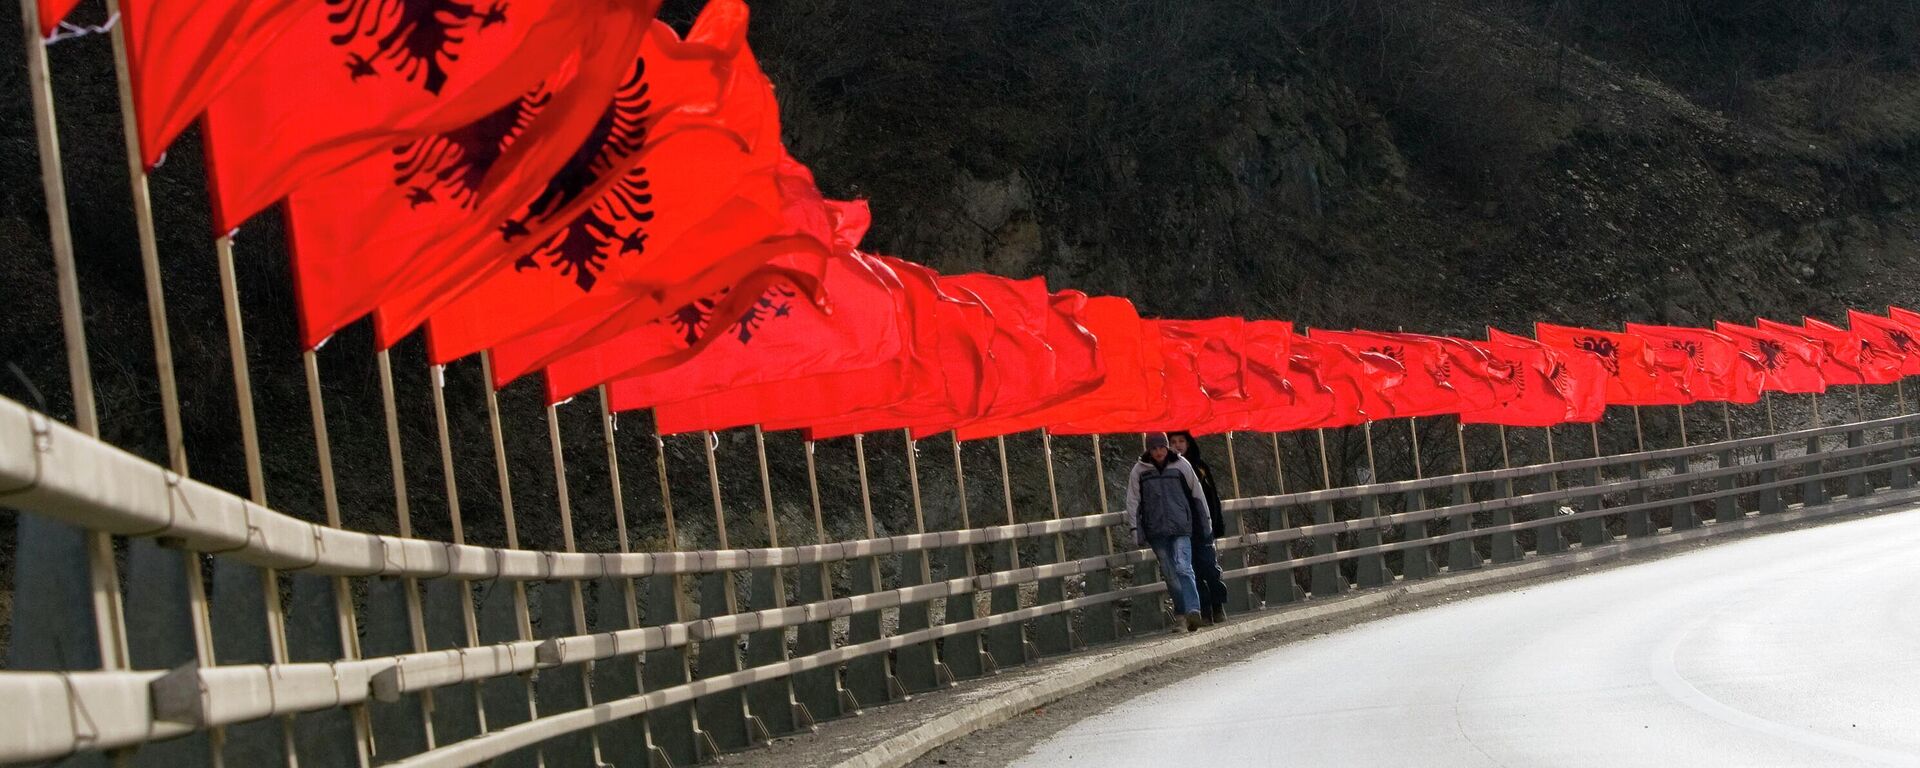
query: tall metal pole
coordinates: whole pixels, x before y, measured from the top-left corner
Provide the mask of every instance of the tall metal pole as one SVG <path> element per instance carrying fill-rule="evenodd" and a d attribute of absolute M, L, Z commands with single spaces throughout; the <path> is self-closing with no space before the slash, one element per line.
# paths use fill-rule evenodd
<path fill-rule="evenodd" d="M 1230 470 L 1230 482 L 1234 498 L 1240 498 L 1242 494 L 1234 443 L 1234 431 L 1230 430 L 1225 433 L 1226 447 Z"/>
<path fill-rule="evenodd" d="M 1687 447 L 1689 443 L 1687 435 L 1686 413 L 1684 404 L 1678 404 L 1676 407 L 1678 415 L 1679 425 L 1679 433 L 1682 447 Z"/>
<path fill-rule="evenodd" d="M 313 431 L 327 525 L 336 528 L 343 528 L 316 356 L 313 350 L 305 350 L 302 354 Z M 345 576 L 333 576 L 331 580 L 338 640 L 343 660 L 361 659 L 360 639 L 354 611 L 351 586 Z M 364 705 L 357 705 L 351 710 L 359 761 L 363 766 L 370 764 L 372 753 L 370 725 Z"/>
<path fill-rule="evenodd" d="M 1730 441 L 1734 439 L 1734 432 L 1730 414 L 1730 405 L 1725 401 L 1720 402 L 1725 430 L 1725 439 Z"/>
<path fill-rule="evenodd" d="M 158 382 L 170 464 L 176 473 L 187 475 L 187 463 L 174 368 L 148 183 L 132 90 L 124 24 L 114 24 L 111 33 L 131 194 L 146 291 Z M 105 0 L 110 17 L 118 17 L 121 11 L 119 0 Z"/>
<path fill-rule="evenodd" d="M 1636 450 L 1645 452 L 1644 436 L 1642 426 L 1641 407 L 1637 405 L 1633 406 L 1636 442 Z"/>
<path fill-rule="evenodd" d="M 1319 427 L 1316 431 L 1318 440 L 1323 482 L 1323 488 L 1332 489 L 1330 467 L 1326 443 L 1325 429 Z"/>
<path fill-rule="evenodd" d="M 1272 450 L 1274 455 L 1278 493 L 1284 495 L 1286 491 L 1286 478 L 1284 470 L 1283 456 L 1277 433 L 1269 433 Z"/>
<path fill-rule="evenodd" d="M 396 529 L 400 538 L 412 538 L 413 532 L 405 474 L 405 466 L 399 429 L 394 383 L 389 352 L 383 348 L 375 353 L 379 378 L 394 492 Z M 428 650 L 424 613 L 418 579 L 407 577 L 402 580 L 410 643 L 413 653 L 423 653 Z M 429 750 L 437 743 L 432 714 L 434 707 L 432 690 L 420 691 L 422 730 Z"/>
<path fill-rule="evenodd" d="M 1774 435 L 1777 431 L 1775 422 L 1774 411 L 1771 401 L 1771 392 L 1763 392 L 1763 401 L 1764 399 L 1768 435 Z"/>
<path fill-rule="evenodd" d="M 21 0 L 28 79 L 52 251 L 76 428 L 90 436 L 98 436 L 99 432 L 77 276 L 49 69 L 44 42 L 40 36 L 39 5 L 38 0 Z M 115 648 L 103 653 L 103 661 L 114 663 L 125 655 L 121 649 Z M 117 630 L 100 634 L 101 642 L 108 642 L 120 634 Z"/>
<path fill-rule="evenodd" d="M 597 391 L 602 425 L 603 445 L 608 468 L 608 478 L 616 529 L 618 552 L 623 555 L 632 553 L 632 543 L 625 510 L 624 495 L 616 435 L 618 424 L 610 403 L 610 392 L 607 384 L 601 384 Z M 619 582 L 625 628 L 638 628 L 641 624 L 638 595 L 633 578 L 620 578 Z M 664 756 L 664 750 L 655 744 L 650 721 L 642 716 L 639 720 L 643 750 L 650 756 Z M 643 675 L 644 662 L 641 656 L 633 656 L 630 662 L 635 692 L 645 690 Z M 471 592 L 462 586 L 462 596 L 468 616 L 467 620 L 471 626 Z M 611 624 L 610 618 L 602 617 L 602 624 Z M 451 490 L 453 480 L 449 475 L 448 482 Z"/>
<path fill-rule="evenodd" d="M 458 482 L 454 465 L 445 397 L 445 372 L 443 366 L 430 366 L 431 398 L 434 411 L 443 479 L 447 503 L 452 544 L 465 546 L 464 522 L 460 504 Z M 479 647 L 478 621 L 471 586 L 465 582 L 457 582 L 461 612 L 463 641 L 460 647 Z M 478 733 L 489 732 L 483 696 L 472 696 Z M 279 604 L 277 590 L 268 593 L 267 602 L 276 610 Z M 292 726 L 292 718 L 288 718 L 289 731 Z"/>
<path fill-rule="evenodd" d="M 1414 473 L 1416 480 L 1424 477 L 1420 451 L 1420 444 L 1416 417 L 1409 417 L 1410 444 L 1411 448 Z"/>
<path fill-rule="evenodd" d="M 507 548 L 520 549 L 511 484 L 497 394 L 492 386 L 493 378 L 490 351 L 482 351 L 480 357 L 482 372 L 482 383 L 495 463 L 497 487 L 501 503 L 502 518 Z M 524 642 L 532 639 L 531 621 L 524 581 L 514 580 L 511 586 L 517 639 Z M 526 696 L 528 720 L 538 719 L 538 706 L 533 679 L 530 675 L 522 675 L 522 681 Z"/>
<path fill-rule="evenodd" d="M 546 409 L 548 433 L 555 483 L 556 498 L 560 519 L 564 552 L 575 553 L 577 549 L 566 469 L 564 449 L 559 427 L 557 406 L 549 404 Z M 568 581 L 572 626 L 572 631 L 577 635 L 586 635 L 591 631 L 587 623 L 582 582 L 576 579 Z M 594 661 L 578 665 L 583 706 L 590 708 L 594 705 L 593 688 Z M 590 729 L 588 735 L 592 757 L 597 765 L 604 763 L 599 729 Z"/>
<path fill-rule="evenodd" d="M 29 86 L 49 229 L 65 351 L 73 403 L 75 428 L 90 436 L 99 437 L 99 427 L 76 270 L 48 62 L 40 31 L 38 0 L 20 0 Z M 102 669 L 123 670 L 131 667 L 118 567 L 111 535 L 95 531 L 85 532 L 93 618 Z"/>

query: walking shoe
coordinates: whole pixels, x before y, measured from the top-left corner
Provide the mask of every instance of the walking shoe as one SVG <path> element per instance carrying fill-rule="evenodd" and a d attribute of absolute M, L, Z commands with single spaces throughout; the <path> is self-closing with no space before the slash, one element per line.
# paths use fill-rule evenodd
<path fill-rule="evenodd" d="M 1223 605 L 1213 605 L 1211 621 L 1214 624 L 1223 624 L 1226 618 Z"/>
<path fill-rule="evenodd" d="M 1213 608 L 1209 607 L 1202 607 L 1200 614 L 1200 623 L 1202 627 L 1211 626 L 1215 623 L 1212 619 Z"/>
<path fill-rule="evenodd" d="M 1168 633 L 1175 635 L 1182 634 L 1189 631 L 1185 623 L 1177 620 L 1169 624 Z"/>
<path fill-rule="evenodd" d="M 1198 631 L 1201 627 L 1201 614 L 1197 610 L 1186 614 L 1185 624 L 1188 632 Z"/>

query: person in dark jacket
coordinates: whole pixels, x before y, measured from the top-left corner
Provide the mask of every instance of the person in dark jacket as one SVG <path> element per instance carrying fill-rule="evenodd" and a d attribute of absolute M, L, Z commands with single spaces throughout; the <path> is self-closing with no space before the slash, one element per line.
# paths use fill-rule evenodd
<path fill-rule="evenodd" d="M 1147 437 L 1147 450 L 1132 469 L 1127 483 L 1126 512 L 1136 545 L 1151 545 L 1159 563 L 1176 611 L 1184 616 L 1184 631 L 1192 632 L 1202 626 L 1199 597 L 1193 570 L 1191 542 L 1198 539 L 1210 539 L 1212 534 L 1206 500 L 1201 491 L 1201 482 L 1189 463 L 1171 450 L 1166 434 L 1156 433 Z M 1172 631 L 1183 631 L 1181 624 L 1177 621 Z"/>
<path fill-rule="evenodd" d="M 1215 478 L 1210 467 L 1200 455 L 1199 445 L 1189 431 L 1169 433 L 1170 448 L 1191 464 L 1200 482 L 1202 494 L 1206 502 L 1212 536 L 1196 537 L 1192 540 L 1193 562 L 1203 621 L 1207 624 L 1225 622 L 1224 606 L 1227 591 L 1214 542 L 1224 531 L 1221 501 Z"/>

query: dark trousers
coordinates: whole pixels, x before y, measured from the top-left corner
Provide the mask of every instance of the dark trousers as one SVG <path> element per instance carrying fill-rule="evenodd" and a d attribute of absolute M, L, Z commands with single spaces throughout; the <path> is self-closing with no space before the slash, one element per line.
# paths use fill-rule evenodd
<path fill-rule="evenodd" d="M 1193 569 L 1200 601 L 1204 610 L 1209 610 L 1215 606 L 1224 606 L 1227 594 L 1227 589 L 1222 578 L 1223 572 L 1219 564 L 1215 543 L 1210 537 L 1197 536 L 1192 538 L 1192 555 Z"/>

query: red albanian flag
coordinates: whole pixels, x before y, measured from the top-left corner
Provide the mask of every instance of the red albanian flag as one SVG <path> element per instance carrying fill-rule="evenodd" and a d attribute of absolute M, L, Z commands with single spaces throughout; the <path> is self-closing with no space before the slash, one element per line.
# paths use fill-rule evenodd
<path fill-rule="evenodd" d="M 1193 365 L 1203 391 L 1213 400 L 1244 400 L 1246 396 L 1244 378 L 1244 353 L 1242 349 L 1245 321 L 1236 317 L 1223 317 L 1203 320 L 1159 320 L 1162 334 L 1193 354 Z"/>
<path fill-rule="evenodd" d="M 1070 417 L 1058 419 L 1048 425 L 1049 431 L 1059 435 L 1107 434 L 1127 431 L 1126 427 L 1161 418 L 1167 413 L 1167 353 L 1166 344 L 1155 321 L 1139 319 L 1135 312 L 1135 327 L 1130 338 L 1137 346 L 1136 356 L 1131 359 L 1138 368 L 1138 389 L 1126 392 L 1124 397 L 1114 397 L 1104 408 L 1090 402 L 1081 408 L 1077 399 L 1059 406 L 1072 413 Z M 1113 362 L 1109 360 L 1108 381 L 1112 383 L 1124 368 L 1115 368 Z M 1124 328 L 1110 332 L 1117 338 L 1126 338 Z M 1103 351 L 1108 343 L 1102 335 L 1100 341 Z M 1125 322 L 1123 317 L 1115 322 Z"/>
<path fill-rule="evenodd" d="M 1080 291 L 1055 292 L 1050 301 L 1046 343 L 1054 355 L 1055 392 L 1048 405 L 1025 413 L 1001 416 L 990 412 L 985 417 L 955 426 L 957 440 L 973 440 L 1043 428 L 1058 418 L 1058 414 L 1074 412 L 1100 400 L 1125 402 L 1124 397 L 1135 396 L 1141 387 L 1136 360 L 1128 358 L 1138 356 L 1138 316 L 1125 299 L 1091 298 Z M 1109 376 L 1117 379 L 1117 388 L 1101 392 Z M 1117 357 L 1118 372 L 1109 367 L 1108 358 Z M 1117 350 L 1110 354 L 1106 348 L 1110 337 Z M 1094 310 L 1094 302 L 1103 302 L 1097 317 Z"/>
<path fill-rule="evenodd" d="M 864 203 L 852 206 L 826 202 L 819 195 L 803 165 L 790 164 L 801 172 L 791 177 L 794 203 L 787 206 L 788 229 L 809 246 L 784 249 L 740 282 L 662 315 L 650 308 L 618 308 L 599 313 L 585 313 L 555 325 L 517 335 L 494 346 L 495 386 L 500 387 L 534 369 L 549 368 L 549 383 L 570 394 L 614 378 L 655 372 L 679 363 L 697 353 L 741 319 L 755 314 L 776 296 L 825 302 L 825 295 L 816 290 L 834 254 L 853 257 L 870 219 Z M 488 320 L 445 311 L 427 326 L 430 358 L 448 362 L 474 352 Z M 678 348 L 668 347 L 681 338 L 688 340 Z"/>
<path fill-rule="evenodd" d="M 1766 327 L 1750 327 L 1717 320 L 1715 330 L 1733 339 L 1743 353 L 1756 363 L 1762 372 L 1762 390 L 1789 393 L 1820 393 L 1826 390 L 1826 381 L 1822 372 L 1824 352 L 1818 344 L 1806 338 L 1800 329 L 1790 326 L 1795 332 L 1785 333 Z"/>
<path fill-rule="evenodd" d="M 1461 398 L 1452 386 L 1447 352 L 1439 343 L 1410 335 L 1354 331 L 1346 332 L 1311 329 L 1310 337 L 1344 345 L 1356 350 L 1390 358 L 1403 370 L 1398 382 L 1390 385 L 1383 382 L 1377 391 L 1387 405 L 1386 411 L 1375 418 L 1427 416 L 1458 412 Z"/>
<path fill-rule="evenodd" d="M 998 384 L 992 398 L 982 400 L 979 411 L 950 418 L 938 418 L 911 425 L 915 439 L 930 436 L 972 420 L 1018 416 L 1053 404 L 1059 375 L 1058 362 L 1048 342 L 1051 297 L 1042 278 L 1018 280 L 982 273 L 940 276 L 939 280 L 943 291 L 971 299 L 985 307 L 993 319 L 994 331 L 987 349 L 987 362 Z"/>
<path fill-rule="evenodd" d="M 1826 344 L 1830 359 L 1838 359 L 1846 366 L 1854 370 L 1865 384 L 1890 384 L 1901 379 L 1906 357 L 1885 335 L 1862 323 L 1852 322 L 1852 329 L 1846 329 L 1812 318 L 1805 318 L 1804 323 L 1809 335 L 1821 340 Z M 1859 313 L 1850 312 L 1850 319 Z"/>
<path fill-rule="evenodd" d="M 1501 388 L 1499 404 L 1494 407 L 1460 414 L 1463 423 L 1529 427 L 1548 427 L 1564 423 L 1585 423 L 1598 421 L 1604 416 L 1608 375 L 1600 361 L 1591 355 L 1559 350 L 1535 340 L 1489 328 L 1488 341 L 1474 345 L 1486 353 L 1494 366 L 1508 371 Z"/>
<path fill-rule="evenodd" d="M 1291 408 L 1294 398 L 1287 379 L 1293 325 L 1287 321 L 1246 321 L 1242 328 L 1241 340 L 1242 382 L 1244 398 L 1213 398 L 1213 418 L 1205 424 L 1197 425 L 1191 430 L 1196 434 L 1204 434 L 1255 429 L 1261 414 Z"/>
<path fill-rule="evenodd" d="M 1642 338 L 1632 334 L 1601 331 L 1539 323 L 1536 327 L 1536 335 L 1539 341 L 1557 349 L 1590 354 L 1599 359 L 1608 375 L 1607 399 L 1608 405 L 1672 405 L 1693 402 L 1684 386 L 1684 367 L 1664 367 Z"/>
<path fill-rule="evenodd" d="M 683 363 L 652 373 L 627 376 L 614 381 L 610 387 L 628 407 L 650 406 L 759 385 L 823 375 L 872 369 L 902 354 L 901 330 L 893 295 L 904 290 L 897 277 L 869 256 L 851 254 L 832 258 L 822 289 L 833 299 L 836 311 L 831 316 L 797 296 L 795 289 L 775 287 L 764 292 L 751 312 L 730 325 L 699 328 L 700 320 L 688 315 L 656 330 L 666 345 L 685 344 L 688 334 L 717 334 L 720 338 Z M 549 387 L 583 388 L 581 380 L 569 381 L 559 367 L 548 369 Z M 550 398 L 567 393 L 550 390 Z"/>
<path fill-rule="evenodd" d="M 1920 313 L 1898 307 L 1889 307 L 1888 315 L 1890 320 L 1906 331 L 1910 338 L 1920 341 Z M 1912 349 L 1909 354 L 1920 353 L 1920 349 Z"/>
<path fill-rule="evenodd" d="M 51 37 L 59 27 L 60 23 L 72 10 L 78 4 L 79 0 L 37 0 L 36 7 L 40 34 L 44 37 Z"/>
<path fill-rule="evenodd" d="M 1900 361 L 1899 376 L 1920 374 L 1920 344 L 1916 344 L 1914 330 L 1897 320 L 1855 310 L 1848 310 L 1849 322 L 1855 334 L 1862 338 L 1863 344 L 1870 345 L 1875 356 L 1894 358 Z"/>
<path fill-rule="evenodd" d="M 996 400 L 1002 372 L 990 363 L 989 351 L 1001 329 L 992 312 L 969 291 L 957 290 L 931 269 L 899 260 L 887 260 L 909 290 L 913 327 L 909 364 L 898 381 L 905 393 L 895 402 L 858 410 L 824 411 L 810 404 L 801 404 L 762 422 L 768 429 L 805 429 L 809 439 L 817 440 L 866 432 L 899 429 L 928 424 L 950 424 L 978 417 Z M 1045 300 L 1044 286 L 1039 297 Z"/>
<path fill-rule="evenodd" d="M 819 275 L 824 307 L 801 300 L 796 286 L 783 281 L 762 287 L 758 278 L 745 281 L 743 290 L 754 291 L 742 310 L 729 309 L 743 302 L 729 300 L 737 290 L 728 288 L 608 341 L 579 350 L 544 366 L 550 400 L 559 400 L 614 379 L 654 376 L 672 369 L 683 373 L 690 359 L 713 360 L 711 346 L 734 348 L 739 355 L 726 364 L 752 376 L 801 365 L 808 375 L 872 366 L 899 353 L 901 344 L 892 294 L 900 290 L 898 278 L 879 259 L 857 252 L 869 220 L 865 202 L 827 204 L 833 230 L 831 255 L 799 250 L 768 264 L 778 275 L 793 271 Z M 494 384 L 498 389 L 532 369 L 541 358 L 577 339 L 583 330 L 570 325 L 514 339 L 493 349 Z M 785 346 L 809 343 L 816 349 L 795 354 Z M 429 324 L 430 340 L 440 326 Z M 694 386 L 684 397 L 700 394 Z"/>
<path fill-rule="evenodd" d="M 643 45 L 657 3 L 602 0 L 302 0 L 307 7 L 263 55 L 207 105 L 209 154 L 216 230 L 224 233 L 318 177 L 366 161 L 380 168 L 378 187 L 405 180 L 411 206 L 437 195 L 473 195 L 490 173 L 500 175 L 526 162 L 535 176 L 551 176 L 566 153 L 504 147 L 498 134 L 516 127 L 572 148 L 587 139 L 604 106 L 613 99 Z M 656 115 L 683 105 L 684 99 L 664 98 L 654 103 Z M 703 109 L 716 98 L 717 86 L 695 97 Z M 536 113 L 520 103 L 537 91 L 542 109 Z M 255 5 L 288 5 L 290 0 L 270 0 Z"/>
<path fill-rule="evenodd" d="M 124 0 L 119 22 L 125 34 L 130 86 L 143 163 L 148 170 L 156 166 L 173 140 L 208 108 L 209 103 L 249 74 L 288 61 L 282 54 L 291 31 L 324 19 L 337 3 L 314 0 Z M 42 0 L 41 17 L 43 31 L 50 33 L 77 0 Z M 279 83 L 283 90 L 299 91 L 313 82 L 315 61 L 300 61 L 304 75 Z M 387 12 L 368 21 L 388 30 L 404 25 Z"/>
<path fill-rule="evenodd" d="M 1296 406 L 1287 413 L 1266 416 L 1264 429 L 1272 431 L 1353 426 L 1370 420 L 1369 405 L 1376 412 L 1385 413 L 1388 407 L 1378 394 L 1377 381 L 1393 362 L 1384 356 L 1370 353 L 1364 355 L 1344 345 L 1309 336 L 1294 335 L 1290 340 L 1291 359 L 1287 381 Z"/>
<path fill-rule="evenodd" d="M 1666 366 L 1682 368 L 1686 390 L 1697 400 L 1750 404 L 1760 399 L 1762 377 L 1760 368 L 1752 361 L 1741 359 L 1746 354 L 1731 337 L 1715 331 L 1697 328 L 1626 323 L 1626 331 L 1646 339 L 1657 355 L 1673 358 Z"/>
<path fill-rule="evenodd" d="M 1478 410 L 1498 405 L 1513 371 L 1509 366 L 1496 363 L 1485 351 L 1471 342 L 1458 338 L 1396 333 L 1395 336 L 1403 336 L 1438 345 L 1443 354 L 1433 375 L 1456 393 L 1460 397 L 1459 411 Z"/>
<path fill-rule="evenodd" d="M 575 347 L 599 343 L 738 282 L 773 258 L 796 248 L 826 249 L 826 213 L 810 171 L 787 156 L 779 138 L 778 110 L 770 86 L 743 45 L 732 65 L 732 81 L 713 121 L 668 131 L 618 118 L 619 103 L 610 108 L 602 125 L 612 128 L 581 147 L 539 195 L 526 200 L 520 211 L 487 231 L 473 226 L 493 214 L 462 221 L 452 236 L 433 242 L 416 262 L 441 265 L 435 273 L 416 272 L 419 281 L 382 301 L 376 320 L 377 338 L 391 344 L 432 314 L 449 325 L 441 353 L 451 359 L 516 336 L 592 317 L 600 321 Z M 788 276 L 812 299 L 818 275 Z M 645 82 L 621 91 L 645 106 Z M 641 130 L 638 141 L 621 125 Z M 543 364 L 569 350 L 556 350 Z"/>
<path fill-rule="evenodd" d="M 573 156 L 542 175 L 528 164 L 511 177 L 514 183 L 487 196 L 481 189 L 511 149 L 533 139 L 528 127 L 559 98 L 552 87 L 570 77 L 563 73 L 490 116 L 445 133 L 390 144 L 385 156 L 361 161 L 302 186 L 288 200 L 289 223 L 304 340 L 310 346 L 384 303 L 491 266 L 471 259 L 506 252 L 524 254 L 521 232 L 536 228 L 585 195 L 598 179 L 644 148 L 652 125 L 678 106 L 708 100 L 732 74 L 730 63 L 744 45 L 745 26 L 727 14 L 703 15 L 686 42 L 663 23 L 652 24 L 617 98 L 600 104 L 599 122 L 589 138 L 568 146 Z M 499 209 L 528 202 L 530 212 L 457 259 L 444 250 L 446 242 L 476 227 L 509 220 Z M 652 201 L 634 197 L 633 220 L 649 216 Z M 389 331 L 379 340 L 388 346 L 405 333 Z M 208 121 L 217 135 L 218 120 Z"/>
<path fill-rule="evenodd" d="M 1782 337 L 1795 338 L 1811 346 L 1816 352 L 1820 374 L 1826 385 L 1850 384 L 1855 385 L 1868 383 L 1860 367 L 1858 340 L 1844 329 L 1810 320 L 1807 325 L 1797 326 L 1761 318 L 1755 322 L 1760 329 L 1772 332 Z"/>
<path fill-rule="evenodd" d="M 723 429 L 756 424 L 772 429 L 793 429 L 834 422 L 856 414 L 867 420 L 882 418 L 889 409 L 922 414 L 937 408 L 950 414 L 956 406 L 947 396 L 949 376 L 978 397 L 991 397 L 992 382 L 983 366 L 984 347 L 992 331 L 991 320 L 983 306 L 939 292 L 937 275 L 924 267 L 890 257 L 874 256 L 900 283 L 902 288 L 893 295 L 896 318 L 905 346 L 899 356 L 865 370 L 813 375 L 786 381 L 735 388 L 723 392 L 654 405 L 656 422 L 665 433 Z M 611 396 L 614 407 L 625 410 L 644 406 L 624 400 L 617 387 Z"/>
<path fill-rule="evenodd" d="M 1143 407 L 1125 412 L 1117 412 L 1067 425 L 1055 431 L 1061 434 L 1097 434 L 1177 430 L 1204 423 L 1211 417 L 1211 400 L 1203 386 L 1198 364 L 1199 350 L 1191 333 L 1170 331 L 1167 324 L 1178 321 L 1142 320 L 1142 334 L 1157 341 L 1161 357 L 1161 389 L 1158 401 L 1142 403 Z"/>

